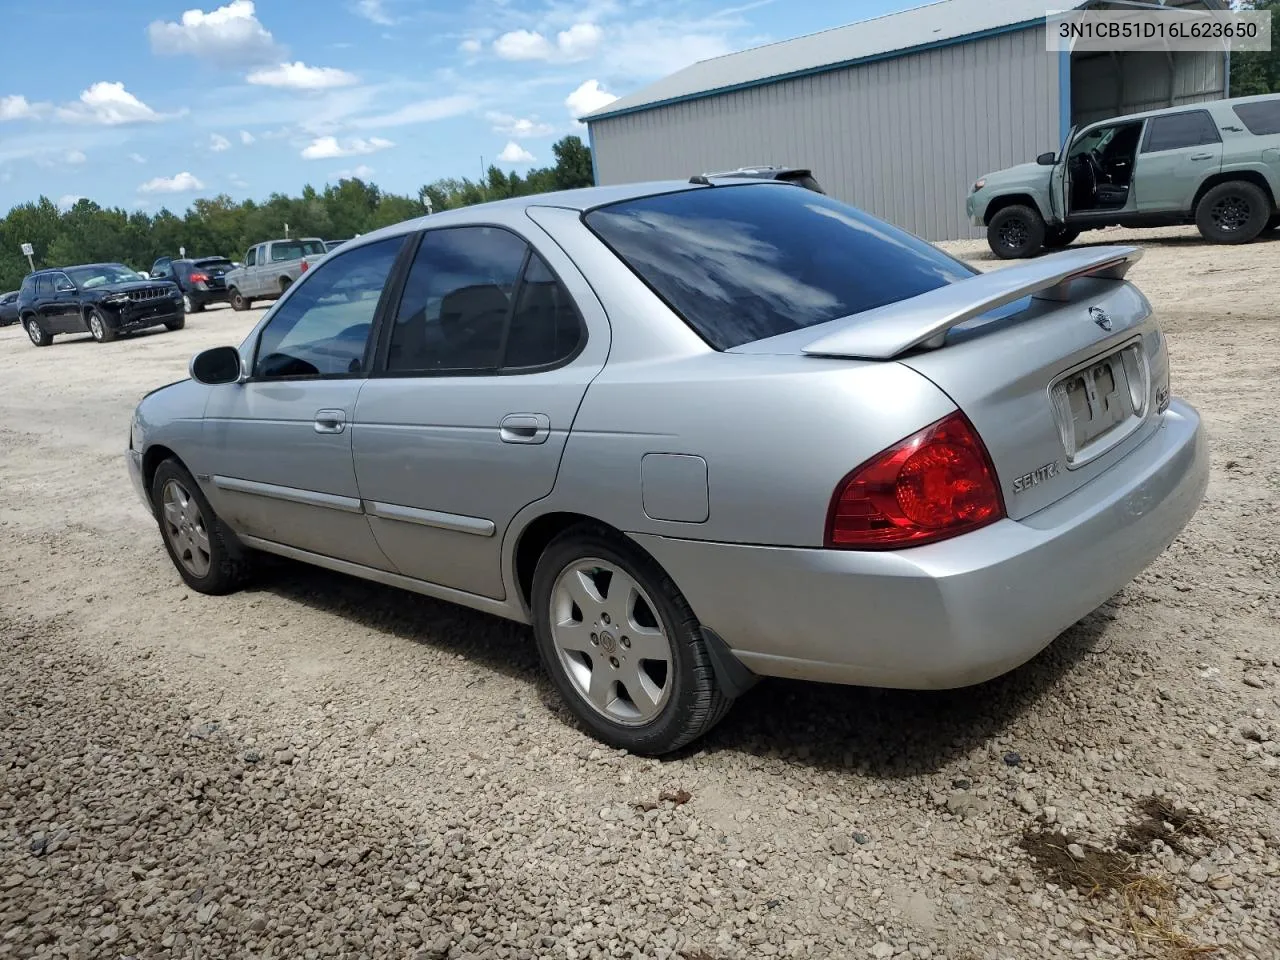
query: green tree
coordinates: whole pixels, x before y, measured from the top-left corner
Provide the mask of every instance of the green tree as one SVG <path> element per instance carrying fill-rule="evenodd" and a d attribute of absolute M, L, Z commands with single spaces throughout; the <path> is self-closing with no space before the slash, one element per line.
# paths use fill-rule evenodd
<path fill-rule="evenodd" d="M 552 149 L 556 159 L 554 170 L 555 185 L 557 189 L 572 189 L 594 185 L 591 150 L 577 136 L 569 135 L 554 144 Z"/>
<path fill-rule="evenodd" d="M 1237 9 L 1247 10 L 1270 11 L 1272 15 L 1272 51 L 1248 51 L 1233 53 L 1230 62 L 1230 85 L 1229 96 L 1236 97 L 1280 92 L 1280 0 L 1246 0 L 1235 5 Z"/>

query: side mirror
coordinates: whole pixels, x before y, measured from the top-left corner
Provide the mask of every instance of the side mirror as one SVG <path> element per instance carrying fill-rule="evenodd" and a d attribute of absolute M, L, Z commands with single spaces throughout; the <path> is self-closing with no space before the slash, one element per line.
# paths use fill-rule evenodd
<path fill-rule="evenodd" d="M 1047 152 L 1039 155 L 1036 159 L 1038 165 L 1053 166 L 1057 162 L 1057 158 L 1055 152 Z"/>
<path fill-rule="evenodd" d="M 241 379 L 241 360 L 239 352 L 235 347 L 223 346 L 204 350 L 193 357 L 189 369 L 190 376 L 197 382 L 208 385 L 215 385 L 235 382 Z"/>
<path fill-rule="evenodd" d="M 74 293 L 77 289 L 73 283 L 69 283 L 60 281 L 55 284 L 55 292 L 60 293 Z"/>
<path fill-rule="evenodd" d="M 164 276 L 163 271 L 155 270 L 150 273 L 150 279 L 159 279 Z"/>

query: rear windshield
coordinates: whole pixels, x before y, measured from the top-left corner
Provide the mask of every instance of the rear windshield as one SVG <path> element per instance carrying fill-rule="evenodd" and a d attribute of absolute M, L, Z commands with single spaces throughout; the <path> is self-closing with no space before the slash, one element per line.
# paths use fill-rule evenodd
<path fill-rule="evenodd" d="M 302 258 L 304 256 L 316 256 L 323 255 L 326 251 L 322 240 L 305 240 L 303 241 L 282 241 L 274 242 L 271 246 L 271 260 L 275 262 Z"/>
<path fill-rule="evenodd" d="M 194 266 L 200 268 L 231 268 L 232 263 L 229 259 L 223 258 L 206 258 L 193 261 Z"/>
<path fill-rule="evenodd" d="M 1232 109 L 1253 135 L 1264 136 L 1280 133 L 1280 98 L 1234 105 Z"/>
<path fill-rule="evenodd" d="M 617 255 L 715 349 L 723 350 L 904 300 L 974 275 L 976 271 L 916 237 L 827 196 L 785 184 L 763 183 L 709 187 L 619 202 L 587 213 L 584 221 Z"/>

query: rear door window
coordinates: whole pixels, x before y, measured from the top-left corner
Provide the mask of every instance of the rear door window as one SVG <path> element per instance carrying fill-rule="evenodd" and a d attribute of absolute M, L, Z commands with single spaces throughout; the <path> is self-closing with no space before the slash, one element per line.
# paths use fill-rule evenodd
<path fill-rule="evenodd" d="M 622 201 L 590 211 L 584 221 L 667 304 L 715 349 L 724 350 L 897 302 L 973 276 L 977 271 L 919 238 L 824 195 L 787 184 L 763 183 L 701 188 Z"/>
<path fill-rule="evenodd" d="M 1259 136 L 1266 136 L 1280 134 L 1280 98 L 1270 100 L 1238 104 L 1231 108 L 1250 133 Z"/>
<path fill-rule="evenodd" d="M 1153 117 L 1149 121 L 1142 153 L 1151 153 L 1221 142 L 1216 126 L 1207 111 L 1199 110 L 1169 115 Z"/>

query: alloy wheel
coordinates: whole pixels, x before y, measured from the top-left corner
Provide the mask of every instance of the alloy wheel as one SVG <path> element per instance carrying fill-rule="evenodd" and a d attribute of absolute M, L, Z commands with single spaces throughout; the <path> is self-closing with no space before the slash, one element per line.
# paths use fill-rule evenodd
<path fill-rule="evenodd" d="M 1215 224 L 1225 232 L 1234 232 L 1240 230 L 1247 224 L 1251 213 L 1249 203 L 1242 197 L 1228 195 L 1219 200 L 1212 208 L 1211 216 Z"/>
<path fill-rule="evenodd" d="M 188 313 L 193 312 L 192 302 L 189 295 L 185 294 L 183 296 L 183 303 L 184 311 Z"/>
<path fill-rule="evenodd" d="M 1026 224 L 1017 219 L 1011 219 L 1001 225 L 999 235 L 1001 243 L 1009 250 L 1017 250 L 1026 244 L 1029 238 L 1029 234 Z"/>
<path fill-rule="evenodd" d="M 195 577 L 202 578 L 208 574 L 211 564 L 210 546 L 208 528 L 198 502 L 182 484 L 174 479 L 169 479 L 164 485 L 161 498 L 165 536 L 182 566 Z"/>
<path fill-rule="evenodd" d="M 33 344 L 37 346 L 41 346 L 41 335 L 40 330 L 36 321 L 33 319 L 26 324 L 26 329 L 29 337 Z"/>
<path fill-rule="evenodd" d="M 90 314 L 89 321 L 90 332 L 94 339 L 99 341 L 103 340 L 105 333 L 102 321 L 98 314 L 95 312 Z"/>
<path fill-rule="evenodd" d="M 600 559 L 585 558 L 568 565 L 558 576 L 551 590 L 550 614 L 552 640 L 560 664 L 578 694 L 592 709 L 612 722 L 627 726 L 639 726 L 654 720 L 666 706 L 674 685 L 673 653 L 667 633 L 649 596 L 633 577 L 618 566 Z"/>

